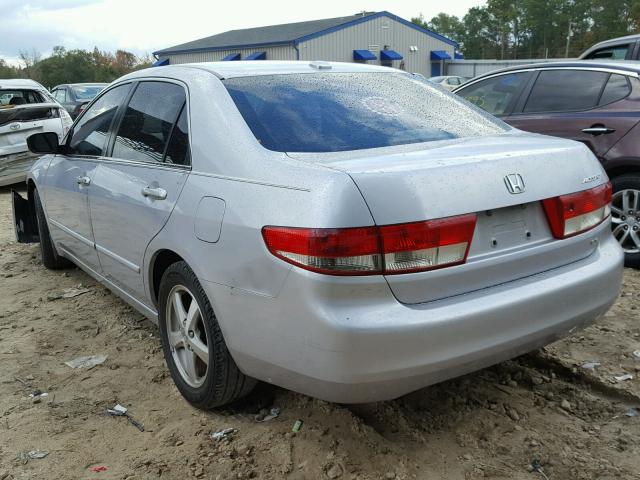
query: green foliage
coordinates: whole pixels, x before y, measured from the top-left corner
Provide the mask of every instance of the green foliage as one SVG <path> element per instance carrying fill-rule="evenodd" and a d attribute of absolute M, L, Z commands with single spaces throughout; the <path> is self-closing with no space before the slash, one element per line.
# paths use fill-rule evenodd
<path fill-rule="evenodd" d="M 23 66 L 18 67 L 8 66 L 4 60 L 0 59 L 0 78 L 31 78 L 50 88 L 60 84 L 69 83 L 110 82 L 125 74 L 138 69 L 145 68 L 151 65 L 151 59 L 147 57 L 140 58 L 130 52 L 119 50 L 114 53 L 101 51 L 96 47 L 93 51 L 79 50 L 81 49 L 67 50 L 61 46 L 55 46 L 50 57 L 41 59 L 37 52 L 20 52 L 20 58 Z"/>
<path fill-rule="evenodd" d="M 433 30 L 458 42 L 467 59 L 546 58 L 576 57 L 594 43 L 611 38 L 640 32 L 640 0 L 488 0 L 485 6 L 472 8 L 461 18 L 441 13 L 428 22 L 421 16 L 411 19 L 414 23 Z M 570 30 L 571 34 L 567 53 L 567 36 Z"/>

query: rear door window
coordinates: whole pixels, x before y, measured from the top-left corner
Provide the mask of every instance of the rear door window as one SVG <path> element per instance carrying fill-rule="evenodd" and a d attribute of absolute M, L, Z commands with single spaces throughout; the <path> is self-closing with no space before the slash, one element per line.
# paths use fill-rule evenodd
<path fill-rule="evenodd" d="M 595 51 L 591 53 L 584 58 L 588 59 L 599 59 L 620 60 L 624 60 L 627 56 L 634 44 L 626 44 L 615 46 L 602 48 Z"/>
<path fill-rule="evenodd" d="M 597 106 L 602 91 L 609 78 L 609 74 L 604 72 L 577 70 L 542 70 L 539 75 L 533 87 L 523 110 L 524 113 L 563 112 L 586 110 Z"/>
<path fill-rule="evenodd" d="M 164 161 L 167 163 L 186 166 L 190 164 L 190 150 L 188 136 L 188 130 L 187 109 L 185 104 L 182 109 L 181 113 L 173 130 L 166 152 Z"/>
<path fill-rule="evenodd" d="M 520 72 L 497 76 L 477 82 L 457 92 L 455 92 L 467 100 L 490 113 L 496 115 L 507 115 L 530 77 L 530 72 Z"/>
<path fill-rule="evenodd" d="M 130 83 L 116 87 L 110 90 L 103 95 L 88 109 L 84 113 L 73 128 L 73 133 L 67 147 L 67 153 L 70 155 L 99 156 L 103 155 L 109 130 L 119 106 L 124 102 L 131 87 Z"/>
<path fill-rule="evenodd" d="M 128 104 L 116 135 L 112 156 L 116 158 L 144 162 L 161 162 L 174 126 L 186 100 L 184 87 L 171 83 L 154 81 L 140 82 Z"/>
<path fill-rule="evenodd" d="M 622 99 L 629 95 L 631 91 L 631 87 L 626 76 L 617 74 L 611 74 L 600 99 L 599 104 L 600 106 L 612 103 Z"/>

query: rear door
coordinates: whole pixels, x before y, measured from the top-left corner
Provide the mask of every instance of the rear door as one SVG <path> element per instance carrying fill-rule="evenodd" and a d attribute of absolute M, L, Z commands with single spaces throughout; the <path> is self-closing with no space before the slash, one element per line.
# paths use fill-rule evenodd
<path fill-rule="evenodd" d="M 61 154 L 55 156 L 48 167 L 46 179 L 44 183 L 44 204 L 49 222 L 51 236 L 57 246 L 91 269 L 100 272 L 100 267 L 94 244 L 89 211 L 88 196 L 99 160 L 105 152 L 109 130 L 119 108 L 126 98 L 131 86 L 125 83 L 108 91 L 92 105 L 79 120 L 70 134 Z"/>
<path fill-rule="evenodd" d="M 185 182 L 190 168 L 188 136 L 188 113 L 186 89 L 183 84 L 161 81 L 143 81 L 138 83 L 122 115 L 111 141 L 109 158 L 101 160 L 94 177 L 90 194 L 90 207 L 95 242 L 103 273 L 108 279 L 139 300 L 145 303 L 145 289 L 142 268 L 146 247 L 167 221 Z"/>
<path fill-rule="evenodd" d="M 568 69 L 543 69 L 538 74 L 530 90 L 523 95 L 514 112 L 504 120 L 516 128 L 528 131 L 571 139 L 584 143 L 600 158 L 639 121 L 636 115 L 618 111 L 613 111 L 612 106 L 627 97 L 631 91 L 630 79 L 625 75 L 603 71 Z"/>

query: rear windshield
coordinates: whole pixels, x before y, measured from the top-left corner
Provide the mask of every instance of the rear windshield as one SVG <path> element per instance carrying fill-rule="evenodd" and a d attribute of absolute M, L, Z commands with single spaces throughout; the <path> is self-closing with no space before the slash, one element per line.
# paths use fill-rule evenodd
<path fill-rule="evenodd" d="M 45 101 L 40 93 L 33 90 L 23 89 L 0 89 L 0 107 L 12 105 L 17 105 L 41 103 Z"/>
<path fill-rule="evenodd" d="M 92 99 L 106 87 L 104 86 L 97 86 L 94 85 L 90 86 L 73 86 L 72 88 L 75 95 L 76 99 L 81 101 L 86 100 L 88 101 Z"/>
<path fill-rule="evenodd" d="M 44 106 L 40 107 L 35 105 L 34 107 L 24 108 L 0 108 L 0 126 L 15 122 L 25 122 L 55 118 L 59 116 L 57 109 Z"/>
<path fill-rule="evenodd" d="M 266 149 L 284 152 L 331 152 L 372 148 L 496 134 L 509 130 L 508 126 L 501 121 L 472 106 L 463 100 L 411 75 L 399 73 L 320 73 L 316 74 L 294 74 L 231 78 L 223 81 L 241 114 L 257 139 Z"/>

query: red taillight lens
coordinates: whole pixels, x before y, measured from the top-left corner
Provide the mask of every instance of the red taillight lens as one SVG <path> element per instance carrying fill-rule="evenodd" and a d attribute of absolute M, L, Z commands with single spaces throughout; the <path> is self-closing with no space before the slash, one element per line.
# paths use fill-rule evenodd
<path fill-rule="evenodd" d="M 357 275 L 377 273 L 381 273 L 381 265 L 379 241 L 376 227 L 347 228 L 343 229 L 323 229 L 280 227 L 273 227 L 267 226 L 262 231 L 264 240 L 270 252 L 276 256 L 290 263 L 315 272 L 339 275 Z"/>
<path fill-rule="evenodd" d="M 476 214 L 471 214 L 438 220 L 386 226 L 336 229 L 316 229 L 266 226 L 262 231 L 266 246 L 272 254 L 290 263 L 314 272 L 337 275 L 361 275 L 410 273 L 465 263 L 475 226 Z"/>
<path fill-rule="evenodd" d="M 571 237 L 595 227 L 604 221 L 610 214 L 610 206 L 612 195 L 612 187 L 610 182 L 591 189 L 544 200 L 543 205 L 554 237 L 559 239 Z"/>

